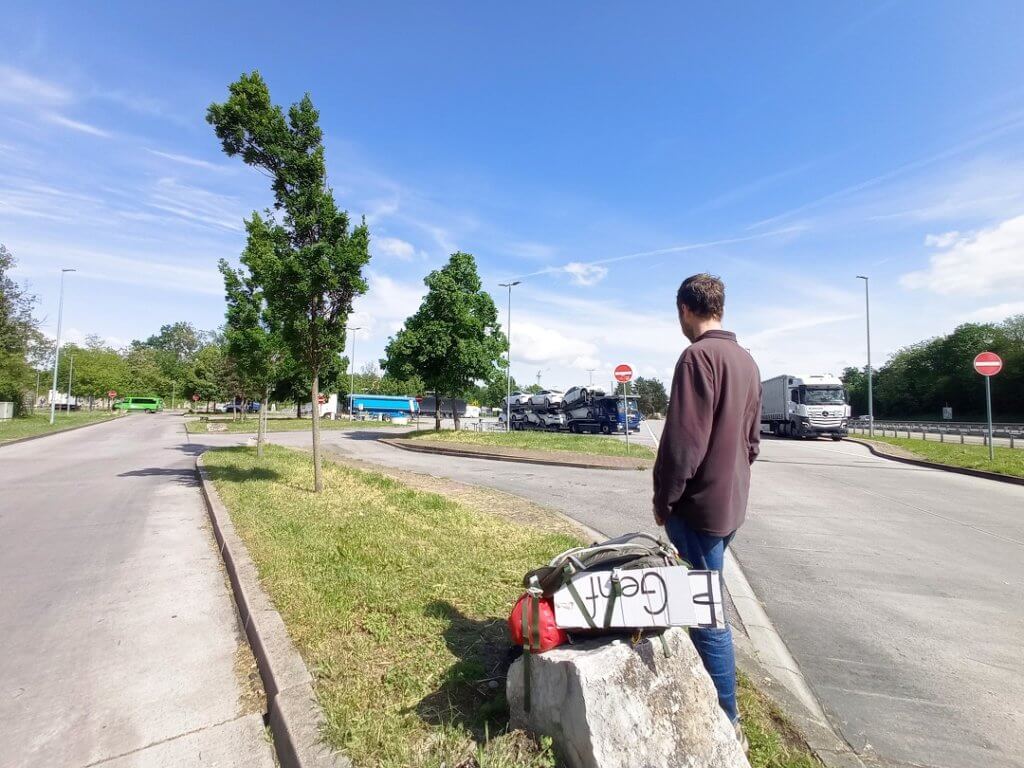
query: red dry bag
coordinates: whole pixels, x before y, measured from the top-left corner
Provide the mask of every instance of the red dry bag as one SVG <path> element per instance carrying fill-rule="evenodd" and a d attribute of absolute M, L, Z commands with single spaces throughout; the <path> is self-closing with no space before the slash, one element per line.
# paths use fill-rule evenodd
<path fill-rule="evenodd" d="M 553 598 L 536 596 L 528 592 L 522 595 L 509 616 L 508 625 L 513 643 L 522 646 L 525 651 L 535 653 L 543 652 L 564 644 L 568 641 L 567 633 L 556 626 L 553 602 Z"/>

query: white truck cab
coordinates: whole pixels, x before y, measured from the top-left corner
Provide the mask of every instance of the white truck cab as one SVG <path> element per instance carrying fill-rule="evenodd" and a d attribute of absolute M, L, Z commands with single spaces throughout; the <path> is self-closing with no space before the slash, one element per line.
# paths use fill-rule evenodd
<path fill-rule="evenodd" d="M 851 414 L 842 381 L 831 374 L 800 375 L 784 374 L 762 382 L 762 430 L 781 436 L 798 437 L 828 435 L 834 440 L 839 440 L 847 434 L 847 422 Z"/>

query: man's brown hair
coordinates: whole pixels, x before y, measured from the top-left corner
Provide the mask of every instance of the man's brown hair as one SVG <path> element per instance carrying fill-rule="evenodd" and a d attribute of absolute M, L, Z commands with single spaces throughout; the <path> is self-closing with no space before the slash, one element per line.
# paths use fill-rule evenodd
<path fill-rule="evenodd" d="M 685 278 L 677 292 L 677 307 L 685 306 L 692 312 L 701 317 L 717 319 L 721 319 L 724 312 L 725 288 L 720 278 L 706 273 L 701 273 Z"/>

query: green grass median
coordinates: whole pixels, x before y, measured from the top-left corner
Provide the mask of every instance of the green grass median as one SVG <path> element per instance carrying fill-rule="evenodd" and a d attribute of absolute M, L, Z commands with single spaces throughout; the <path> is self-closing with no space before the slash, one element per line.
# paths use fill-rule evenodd
<path fill-rule="evenodd" d="M 258 428 L 258 415 L 253 414 L 244 419 L 232 419 L 228 417 L 217 417 L 206 420 L 198 419 L 186 419 L 186 430 L 190 433 L 207 433 L 209 424 L 216 425 L 215 431 L 234 433 L 256 433 Z M 389 422 L 340 419 L 333 420 L 321 419 L 320 424 L 322 430 L 335 430 L 377 428 L 393 428 Z M 309 418 L 267 418 L 267 432 L 309 431 L 313 427 Z"/>
<path fill-rule="evenodd" d="M 416 491 L 382 475 L 324 463 L 325 493 L 313 495 L 310 455 L 270 445 L 265 460 L 258 463 L 251 448 L 207 452 L 205 464 L 257 566 L 263 582 L 315 678 L 315 687 L 328 722 L 326 738 L 361 766 L 456 766 L 471 757 L 488 766 L 549 766 L 541 748 L 520 734 L 501 734 L 506 717 L 502 684 L 497 685 L 508 646 L 504 619 L 518 595 L 523 573 L 576 542 L 564 535 L 545 532 L 472 510 L 439 495 Z M 483 759 L 476 755 L 472 740 L 482 743 Z"/>
<path fill-rule="evenodd" d="M 988 446 L 926 440 L 884 437 L 858 438 L 894 446 L 925 460 L 964 468 L 984 470 L 1024 478 L 1024 450 L 995 446 L 994 451 L 995 460 L 989 460 Z"/>
<path fill-rule="evenodd" d="M 654 453 L 650 448 L 631 441 L 628 449 L 624 441 L 604 436 L 529 431 L 497 432 L 484 432 L 444 430 L 422 430 L 402 436 L 409 439 L 479 446 L 486 446 L 552 452 L 568 452 L 607 456 L 627 456 L 635 458 L 654 458 Z"/>
<path fill-rule="evenodd" d="M 49 411 L 37 410 L 35 414 L 4 421 L 0 421 L 0 445 L 6 442 L 23 438 L 62 431 L 71 428 L 116 418 L 118 414 L 107 410 L 56 412 L 54 425 L 49 424 Z"/>
<path fill-rule="evenodd" d="M 262 581 L 314 677 L 314 687 L 327 719 L 326 740 L 352 758 L 355 766 L 395 767 L 551 768 L 558 765 L 547 742 L 538 743 L 520 732 L 506 733 L 507 715 L 503 676 L 510 648 L 504 620 L 521 591 L 522 574 L 578 541 L 555 526 L 546 530 L 538 520 L 524 526 L 513 514 L 413 488 L 381 474 L 325 462 L 325 492 L 313 495 L 310 454 L 270 445 L 262 462 L 251 448 L 218 449 L 205 454 L 205 465 L 259 571 Z M 768 702 L 741 675 L 740 688 L 754 768 L 810 768 L 818 765 Z"/>

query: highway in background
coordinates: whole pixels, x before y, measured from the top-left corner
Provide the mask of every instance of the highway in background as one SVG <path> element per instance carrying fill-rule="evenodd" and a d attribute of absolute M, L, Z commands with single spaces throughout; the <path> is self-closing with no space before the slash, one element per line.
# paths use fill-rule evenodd
<path fill-rule="evenodd" d="M 1024 764 L 1024 658 L 1019 651 L 1024 625 L 1024 487 L 910 466 L 871 456 L 866 448 L 850 443 L 767 439 L 754 469 L 750 513 L 733 547 L 749 579 L 818 698 L 842 734 L 869 763 L 892 767 L 931 766 L 938 768 L 1018 768 Z M 377 442 L 378 432 L 366 430 L 324 432 L 325 445 L 343 455 L 510 492 L 557 509 L 608 535 L 653 528 L 650 509 L 650 473 L 574 469 L 408 453 Z M 198 445 L 238 444 L 238 435 L 191 436 Z M 308 446 L 306 433 L 276 433 L 270 439 L 287 445 Z"/>

